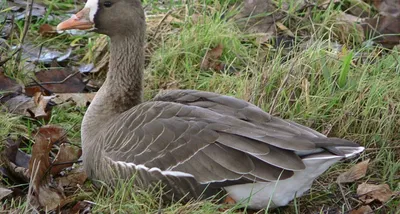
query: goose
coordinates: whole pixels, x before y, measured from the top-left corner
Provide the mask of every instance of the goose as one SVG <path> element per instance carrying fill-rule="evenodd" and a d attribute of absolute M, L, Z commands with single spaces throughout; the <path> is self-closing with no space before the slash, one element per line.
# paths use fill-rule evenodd
<path fill-rule="evenodd" d="M 270 115 L 251 103 L 232 97 L 210 92 L 194 90 L 173 90 L 161 92 L 149 101 L 143 102 L 144 49 L 146 25 L 144 12 L 140 0 L 88 0 L 83 9 L 57 26 L 58 31 L 76 29 L 92 31 L 110 36 L 110 51 L 109 70 L 105 81 L 85 113 L 81 127 L 82 154 L 83 166 L 89 178 L 102 182 L 112 187 L 119 181 L 134 178 L 134 185 L 145 188 L 152 187 L 161 183 L 164 197 L 169 200 L 180 200 L 184 201 L 202 199 L 223 190 L 226 195 L 237 203 L 245 203 L 249 209 L 259 209 L 285 206 L 292 200 L 309 190 L 314 180 L 332 165 L 342 159 L 352 157 L 365 149 L 352 141 L 336 138 L 330 138 L 308 127 Z"/>

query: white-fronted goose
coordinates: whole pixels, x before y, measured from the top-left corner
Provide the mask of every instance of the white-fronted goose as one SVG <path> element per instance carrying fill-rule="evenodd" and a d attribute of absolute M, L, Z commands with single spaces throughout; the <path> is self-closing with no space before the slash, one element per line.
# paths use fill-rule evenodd
<path fill-rule="evenodd" d="M 166 92 L 147 102 L 142 102 L 145 29 L 145 17 L 140 0 L 88 0 L 83 10 L 57 26 L 58 30 L 77 29 L 85 29 L 108 35 L 111 40 L 111 56 L 106 80 L 85 114 L 81 128 L 82 134 L 83 162 L 89 178 L 100 180 L 110 185 L 115 185 L 117 178 L 128 179 L 136 175 L 135 184 L 146 187 L 161 181 L 166 185 L 166 196 L 177 198 L 197 198 L 215 189 L 223 188 L 234 201 L 250 200 L 246 202 L 250 208 L 258 209 L 266 207 L 271 199 L 271 207 L 284 206 L 296 196 L 300 196 L 309 189 L 314 179 L 339 160 L 361 152 L 364 148 L 353 142 L 336 138 L 329 138 L 307 127 L 272 116 L 250 103 L 235 98 L 209 92 L 190 90 L 175 90 Z"/>

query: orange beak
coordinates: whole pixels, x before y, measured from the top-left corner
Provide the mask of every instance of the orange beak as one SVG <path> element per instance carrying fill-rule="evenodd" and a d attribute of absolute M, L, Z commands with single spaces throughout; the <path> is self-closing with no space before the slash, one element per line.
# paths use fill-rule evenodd
<path fill-rule="evenodd" d="M 89 15 L 90 9 L 88 8 L 84 8 L 76 14 L 74 15 L 72 15 L 72 17 L 58 24 L 57 29 L 58 30 L 60 31 L 74 29 L 85 30 L 94 28 L 94 23 L 90 21 Z"/>

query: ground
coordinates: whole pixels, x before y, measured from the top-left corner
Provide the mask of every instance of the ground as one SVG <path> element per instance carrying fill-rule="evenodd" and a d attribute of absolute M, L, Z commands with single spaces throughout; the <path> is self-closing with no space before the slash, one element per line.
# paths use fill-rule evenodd
<path fill-rule="evenodd" d="M 145 98 L 150 99 L 161 89 L 192 89 L 210 91 L 233 96 L 251 102 L 273 115 L 292 120 L 315 129 L 331 137 L 346 138 L 366 147 L 365 152 L 358 157 L 333 166 L 316 181 L 310 191 L 287 206 L 263 213 L 344 213 L 364 205 L 355 192 L 359 184 L 366 182 L 372 184 L 388 184 L 393 192 L 400 191 L 400 56 L 399 47 L 383 47 L 364 37 L 359 29 L 338 18 L 343 12 L 351 10 L 346 3 L 330 3 L 324 10 L 314 5 L 295 9 L 289 8 L 275 21 L 277 27 L 272 36 L 245 32 L 233 17 L 239 13 L 240 7 L 235 6 L 242 1 L 229 0 L 221 1 L 208 0 L 185 3 L 174 1 L 163 3 L 145 0 L 148 24 L 146 59 Z M 95 90 L 104 79 L 106 66 L 99 66 L 106 58 L 107 38 L 93 33 L 75 34 L 53 34 L 45 36 L 38 29 L 45 24 L 55 25 L 69 16 L 71 10 L 76 12 L 75 3 L 71 0 L 39 1 L 48 8 L 44 14 L 33 18 L 24 37 L 24 19 L 15 20 L 16 25 L 13 34 L 6 38 L 2 51 L 22 43 L 65 52 L 72 50 L 68 60 L 55 64 L 40 62 L 35 65 L 40 71 L 54 66 L 71 68 L 92 63 L 99 72 L 84 75 L 94 87 L 86 87 L 85 91 Z M 233 213 L 246 211 L 245 205 L 237 206 L 221 205 L 208 201 L 195 202 L 187 204 L 160 205 L 157 193 L 136 189 L 125 183 L 112 194 L 95 188 L 90 183 L 76 193 L 92 203 L 92 212 L 113 213 L 121 212 L 134 213 Z M 10 137 L 24 136 L 33 144 L 32 131 L 44 124 L 55 124 L 65 128 L 70 142 L 80 144 L 80 123 L 87 107 L 59 105 L 53 108 L 51 118 L 45 121 L 0 112 L 0 141 Z M 23 66 L 20 60 L 10 52 L 2 54 L 11 58 L 1 67 L 5 74 L 19 83 L 26 85 L 32 81 L 33 71 Z M 343 184 L 341 192 L 335 179 L 356 163 L 370 158 L 366 176 L 355 182 Z M 375 202 L 370 205 L 376 213 L 398 213 L 400 199 L 395 196 L 383 203 Z M 2 200 L 3 206 L 9 209 L 24 209 L 26 198 Z M 14 185 L 4 179 L 2 185 L 10 188 Z M 24 151 L 31 152 L 29 144 Z M 78 2 L 76 7 L 80 8 L 83 2 Z M 2 7 L 2 12 L 7 12 L 7 7 Z"/>

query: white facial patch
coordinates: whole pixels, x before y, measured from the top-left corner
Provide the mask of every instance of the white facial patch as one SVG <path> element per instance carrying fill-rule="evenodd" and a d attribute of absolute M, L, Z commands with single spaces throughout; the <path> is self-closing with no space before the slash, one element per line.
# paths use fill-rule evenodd
<path fill-rule="evenodd" d="M 94 17 L 98 9 L 98 0 L 88 0 L 86 3 L 84 8 L 88 8 L 90 10 L 89 15 L 89 17 L 90 21 L 94 23 Z"/>

